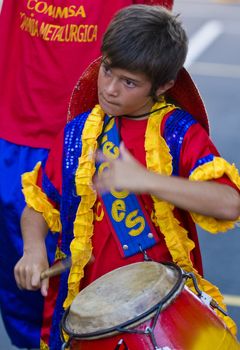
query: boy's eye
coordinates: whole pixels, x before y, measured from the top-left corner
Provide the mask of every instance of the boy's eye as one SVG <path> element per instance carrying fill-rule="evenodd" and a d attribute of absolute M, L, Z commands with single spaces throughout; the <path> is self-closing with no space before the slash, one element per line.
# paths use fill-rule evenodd
<path fill-rule="evenodd" d="M 136 87 L 136 83 L 131 80 L 127 79 L 125 79 L 124 82 L 126 85 L 126 86 L 131 88 Z"/>
<path fill-rule="evenodd" d="M 111 70 L 110 66 L 105 63 L 102 63 L 102 67 L 105 74 L 112 72 L 111 71 Z"/>

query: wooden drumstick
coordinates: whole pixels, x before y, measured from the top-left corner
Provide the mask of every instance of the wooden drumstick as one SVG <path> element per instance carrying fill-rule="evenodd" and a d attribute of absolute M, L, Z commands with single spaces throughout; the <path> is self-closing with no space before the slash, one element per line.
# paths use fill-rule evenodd
<path fill-rule="evenodd" d="M 72 263 L 72 261 L 71 257 L 69 257 L 65 259 L 58 262 L 49 268 L 43 271 L 40 276 L 40 280 L 42 280 L 46 278 L 50 278 L 54 276 L 56 276 L 62 273 L 71 267 Z"/>

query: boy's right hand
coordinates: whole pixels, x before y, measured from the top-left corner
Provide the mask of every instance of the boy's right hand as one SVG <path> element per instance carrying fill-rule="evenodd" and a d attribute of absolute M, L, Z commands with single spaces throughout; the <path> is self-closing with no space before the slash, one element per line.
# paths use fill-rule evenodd
<path fill-rule="evenodd" d="M 32 252 L 24 252 L 22 257 L 15 266 L 14 271 L 15 279 L 17 284 L 20 289 L 35 290 L 41 288 L 41 294 L 45 297 L 47 295 L 49 280 L 48 278 L 41 280 L 40 275 L 41 277 L 41 272 L 48 268 L 49 266 L 46 251 L 45 249 L 39 249 Z"/>

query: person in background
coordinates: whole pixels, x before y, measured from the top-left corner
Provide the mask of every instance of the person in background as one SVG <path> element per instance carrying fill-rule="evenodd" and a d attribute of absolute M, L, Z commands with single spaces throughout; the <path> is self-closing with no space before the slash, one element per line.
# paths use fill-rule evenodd
<path fill-rule="evenodd" d="M 43 297 L 39 293 L 35 293 L 19 290 L 16 285 L 13 272 L 14 266 L 22 254 L 22 239 L 20 231 L 20 217 L 25 204 L 21 189 L 20 175 L 24 172 L 30 170 L 37 161 L 41 160 L 46 156 L 55 136 L 66 123 L 68 110 L 68 102 L 77 78 L 92 60 L 100 55 L 101 38 L 111 18 L 117 10 L 134 3 L 157 4 L 172 7 L 172 0 L 97 0 L 93 1 L 85 0 L 43 0 L 3 0 L 0 18 L 0 79 L 1 83 L 0 102 L 0 212 L 1 229 L 0 234 L 0 304 L 3 320 L 8 334 L 13 344 L 20 348 L 36 348 L 39 343 L 40 331 L 42 320 Z M 47 241 L 50 262 L 54 259 L 56 241 L 48 236 Z"/>
<path fill-rule="evenodd" d="M 119 267 L 144 260 L 143 250 L 154 261 L 173 261 L 186 271 L 195 273 L 200 289 L 208 293 L 224 308 L 223 298 L 217 288 L 203 278 L 201 258 L 195 223 L 212 233 L 231 229 L 240 216 L 240 179 L 237 169 L 221 157 L 210 139 L 206 112 L 196 88 L 183 66 L 187 52 L 187 36 L 177 16 L 158 6 L 133 5 L 119 11 L 108 28 L 103 38 L 100 69 L 96 60 L 84 74 L 86 81 L 80 79 L 78 99 L 72 99 L 73 104 L 85 103 L 87 98 L 97 92 L 97 96 L 83 113 L 76 116 L 58 135 L 47 158 L 42 163 L 38 162 L 33 171 L 23 175 L 23 190 L 27 204 L 22 215 L 22 231 L 24 243 L 24 254 L 15 267 L 15 275 L 18 286 L 30 290 L 40 289 L 45 298 L 44 317 L 41 340 L 41 349 L 59 350 L 62 342 L 59 337 L 59 324 L 65 309 L 70 306 L 79 291 L 104 274 Z M 72 270 L 49 280 L 40 280 L 41 273 L 48 268 L 45 240 L 48 229 L 60 233 L 57 250 L 58 259 L 72 256 Z M 236 335 L 236 326 L 230 317 L 222 316 L 232 333 Z M 93 79 L 98 71 L 98 86 Z M 94 157 L 97 148 L 102 154 Z M 179 107 L 186 105 L 187 111 Z"/>

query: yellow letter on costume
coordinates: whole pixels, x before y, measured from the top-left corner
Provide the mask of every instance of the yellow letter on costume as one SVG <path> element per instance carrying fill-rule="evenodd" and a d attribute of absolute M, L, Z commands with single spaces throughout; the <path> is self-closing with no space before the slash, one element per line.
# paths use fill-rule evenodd
<path fill-rule="evenodd" d="M 112 209 L 111 211 L 113 219 L 117 222 L 121 222 L 125 217 L 126 209 L 125 202 L 121 200 L 115 200 L 112 205 Z"/>
<path fill-rule="evenodd" d="M 133 236 L 137 236 L 141 234 L 145 227 L 145 221 L 143 217 L 139 216 L 137 216 L 138 214 L 138 210 L 134 210 L 134 211 L 127 215 L 126 220 L 126 226 L 129 228 L 131 228 L 137 225 L 139 225 L 139 227 L 135 229 L 133 229 L 129 231 L 129 235 Z"/>

